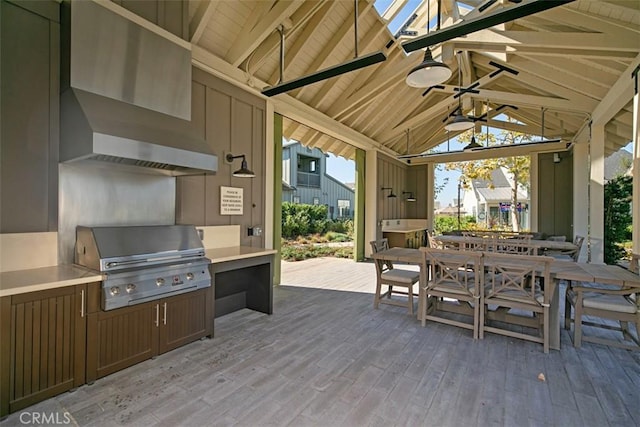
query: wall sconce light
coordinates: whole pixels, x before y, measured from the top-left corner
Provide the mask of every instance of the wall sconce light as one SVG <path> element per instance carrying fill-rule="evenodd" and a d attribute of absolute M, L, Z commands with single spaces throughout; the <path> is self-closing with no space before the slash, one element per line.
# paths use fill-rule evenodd
<path fill-rule="evenodd" d="M 416 197 L 415 199 L 413 192 L 409 192 L 403 191 L 402 193 L 403 195 L 408 194 L 407 198 L 406 196 L 406 201 L 410 202 L 414 202 L 416 201 Z"/>
<path fill-rule="evenodd" d="M 249 169 L 246 160 L 245 155 L 240 155 L 234 156 L 231 154 L 226 154 L 226 159 L 227 163 L 232 163 L 234 159 L 241 158 L 242 160 L 240 169 L 239 169 L 231 174 L 235 177 L 240 177 L 251 178 L 255 177 L 255 173 Z"/>
<path fill-rule="evenodd" d="M 390 187 L 381 187 L 382 191 L 389 190 L 390 190 L 390 194 L 386 197 L 391 198 L 396 198 L 397 196 L 393 193 L 393 189 Z"/>
<path fill-rule="evenodd" d="M 553 162 L 555 163 L 559 163 L 561 162 L 561 158 L 559 154 L 560 153 L 554 153 L 553 156 Z"/>

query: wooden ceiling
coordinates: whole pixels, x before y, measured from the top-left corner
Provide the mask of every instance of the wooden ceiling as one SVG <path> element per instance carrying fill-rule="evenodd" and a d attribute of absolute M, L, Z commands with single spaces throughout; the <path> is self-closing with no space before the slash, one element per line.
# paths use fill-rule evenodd
<path fill-rule="evenodd" d="M 390 0 L 388 8 L 380 14 L 370 0 L 358 0 L 358 50 L 359 56 L 380 50 L 387 54 L 387 61 L 269 98 L 275 111 L 284 115 L 284 136 L 347 158 L 354 158 L 355 148 L 379 150 L 392 156 L 422 153 L 447 140 L 446 118 L 457 106 L 458 62 L 464 88 L 474 85 L 477 92 L 462 95 L 463 113 L 477 117 L 487 114 L 490 128 L 509 129 L 540 135 L 544 116 L 544 136 L 574 143 L 577 137 L 588 138 L 589 121 L 605 123 L 605 153 L 609 154 L 628 144 L 632 137 L 632 73 L 640 63 L 640 2 L 635 0 L 579 0 L 533 15 L 453 39 L 431 48 L 435 58 L 448 64 L 453 71 L 451 78 L 440 87 L 429 90 L 409 87 L 404 81 L 408 71 L 423 60 L 423 49 L 406 54 L 401 45 L 411 36 L 394 37 L 387 26 L 403 7 L 408 7 L 408 0 Z M 256 93 L 280 81 L 280 25 L 284 28 L 285 40 L 283 72 L 285 82 L 355 58 L 355 2 L 351 0 L 242 0 L 226 1 L 190 0 L 190 30 L 195 64 Z M 489 0 L 442 0 L 442 28 L 503 8 L 518 7 L 516 3 L 504 0 L 494 2 L 480 13 L 479 8 Z M 427 32 L 427 22 L 436 22 L 438 0 L 422 0 L 413 12 L 417 17 L 407 29 L 416 31 L 419 37 Z M 504 120 L 505 115 L 518 122 Z"/>

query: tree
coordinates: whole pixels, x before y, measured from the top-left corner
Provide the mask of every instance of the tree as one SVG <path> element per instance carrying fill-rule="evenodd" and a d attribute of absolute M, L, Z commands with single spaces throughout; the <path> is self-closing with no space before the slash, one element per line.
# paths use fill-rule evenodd
<path fill-rule="evenodd" d="M 605 207 L 604 216 L 604 261 L 608 264 L 614 264 L 625 255 L 623 247 L 619 244 L 627 240 L 627 229 L 632 221 L 631 211 L 632 187 L 632 176 L 619 176 L 606 183 L 604 187 L 604 203 Z"/>
<path fill-rule="evenodd" d="M 510 212 L 514 231 L 521 231 L 520 219 L 517 213 L 518 195 L 518 188 L 529 188 L 529 182 L 530 156 L 519 156 L 515 157 L 507 157 L 445 164 L 446 170 L 459 170 L 461 174 L 462 184 L 465 189 L 471 188 L 471 181 L 479 179 L 488 181 L 493 189 L 492 172 L 502 167 L 509 174 L 513 181 L 511 192 L 511 205 Z M 485 146 L 509 144 L 518 144 L 532 141 L 531 135 L 518 132 L 501 130 L 497 137 L 491 133 L 474 135 L 477 142 Z M 457 136 L 459 142 L 468 143 L 473 135 L 471 130 Z"/>

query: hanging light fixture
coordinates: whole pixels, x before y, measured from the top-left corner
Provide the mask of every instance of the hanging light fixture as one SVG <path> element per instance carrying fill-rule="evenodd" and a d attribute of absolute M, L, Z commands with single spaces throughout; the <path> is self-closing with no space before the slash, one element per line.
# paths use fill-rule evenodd
<path fill-rule="evenodd" d="M 459 52 L 458 54 L 458 82 L 459 86 L 458 97 L 459 103 L 456 115 L 445 125 L 445 129 L 449 131 L 464 131 L 470 129 L 474 127 L 474 123 L 467 117 L 462 114 L 462 109 L 461 100 L 462 96 L 461 85 L 461 69 L 459 57 Z"/>
<path fill-rule="evenodd" d="M 412 192 L 403 191 L 402 193 L 403 197 L 405 194 L 409 194 L 408 195 L 405 200 L 409 202 L 414 202 L 417 200 Z"/>
<path fill-rule="evenodd" d="M 226 154 L 226 160 L 228 163 L 232 163 L 234 159 L 241 158 L 241 168 L 231 174 L 235 177 L 240 177 L 251 178 L 255 177 L 255 173 L 248 169 L 248 165 L 244 154 L 235 156 L 231 154 Z"/>
<path fill-rule="evenodd" d="M 392 188 L 390 187 L 382 187 L 381 190 L 383 191 L 390 190 L 390 192 L 388 196 L 387 194 L 387 198 L 395 198 L 397 197 L 394 193 Z"/>
<path fill-rule="evenodd" d="M 469 150 L 471 150 L 477 148 L 482 148 L 482 145 L 481 145 L 476 142 L 475 135 L 475 125 L 471 128 L 473 128 L 473 132 L 472 137 L 470 143 L 466 145 L 463 149 L 464 151 Z M 473 108 L 474 110 L 476 109 L 474 108 Z"/>
<path fill-rule="evenodd" d="M 446 64 L 434 60 L 429 46 L 425 51 L 424 59 L 420 64 L 410 70 L 406 78 L 406 84 L 411 87 L 422 88 L 430 87 L 441 83 L 447 80 L 452 74 L 451 70 Z M 440 8 L 438 5 L 438 30 L 440 26 Z M 430 13 L 429 6 L 430 2 L 427 3 L 428 9 L 427 13 L 430 20 Z M 429 23 L 427 23 L 427 35 L 429 32 Z"/>

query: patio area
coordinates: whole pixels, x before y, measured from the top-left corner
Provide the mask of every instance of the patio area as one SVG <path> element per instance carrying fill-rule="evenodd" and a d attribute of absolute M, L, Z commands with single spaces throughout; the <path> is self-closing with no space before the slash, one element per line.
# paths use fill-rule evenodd
<path fill-rule="evenodd" d="M 216 320 L 215 339 L 198 341 L 59 396 L 10 415 L 1 425 L 19 425 L 24 413 L 58 414 L 58 420 L 68 415 L 72 425 L 164 425 L 323 426 L 388 425 L 406 426 L 515 425 L 599 426 L 640 424 L 640 353 L 585 343 L 581 349 L 575 350 L 565 329 L 561 333 L 562 350 L 544 354 L 540 344 L 490 334 L 483 340 L 471 340 L 471 331 L 432 322 L 424 328 L 402 308 L 385 305 L 376 311 L 372 307 L 375 278 L 374 264 L 334 258 L 321 258 L 282 264 L 282 284 L 274 289 L 274 314 L 270 316 L 244 309 Z"/>

